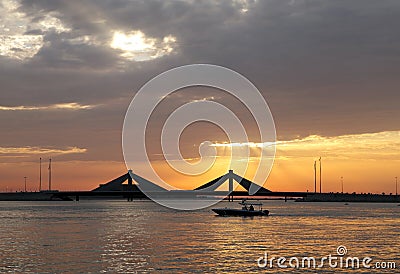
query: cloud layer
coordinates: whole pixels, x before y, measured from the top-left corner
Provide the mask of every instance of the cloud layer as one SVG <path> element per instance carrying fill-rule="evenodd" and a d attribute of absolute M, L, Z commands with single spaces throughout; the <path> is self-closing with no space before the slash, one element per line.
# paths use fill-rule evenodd
<path fill-rule="evenodd" d="M 400 160 L 400 156 L 398 152 L 400 151 L 400 131 L 389 131 L 386 132 L 359 134 L 344 135 L 332 137 L 326 137 L 315 135 L 308 136 L 304 138 L 296 139 L 285 141 L 278 141 L 275 143 L 278 157 L 282 159 L 303 158 L 312 158 L 316 159 L 320 156 L 332 159 L 367 160 Z M 211 146 L 225 150 L 234 146 L 243 148 L 247 147 L 253 150 L 253 157 L 259 155 L 260 150 L 270 147 L 272 143 L 215 143 Z"/>
<path fill-rule="evenodd" d="M 400 1 L 308 1 L 304 0 L 246 1 L 167 1 L 157 0 L 135 1 L 124 0 L 110 1 L 62 1 L 2 0 L 0 10 L 0 84 L 0 126 L 4 131 L 1 142 L 5 146 L 74 146 L 88 148 L 88 153 L 79 156 L 81 160 L 108 159 L 121 161 L 120 134 L 125 110 L 136 91 L 148 80 L 169 68 L 190 63 L 211 63 L 229 67 L 248 77 L 261 91 L 268 102 L 276 121 L 279 140 L 289 140 L 313 135 L 332 136 L 399 130 L 399 116 L 400 31 Z M 220 94 L 205 92 L 202 96 L 182 95 L 187 101 L 203 98 L 221 98 Z"/>

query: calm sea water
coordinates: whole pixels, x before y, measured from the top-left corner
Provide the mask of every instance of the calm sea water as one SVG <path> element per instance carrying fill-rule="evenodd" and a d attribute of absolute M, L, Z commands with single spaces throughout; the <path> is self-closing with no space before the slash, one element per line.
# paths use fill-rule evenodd
<path fill-rule="evenodd" d="M 397 269 L 386 270 L 387 273 L 400 273 L 400 207 L 395 204 L 382 204 L 300 203 L 277 201 L 266 201 L 263 208 L 269 209 L 272 214 L 268 217 L 245 218 L 239 217 L 216 217 L 210 209 L 192 212 L 174 211 L 157 205 L 150 201 L 82 201 L 76 202 L 0 202 L 0 272 L 47 273 L 102 273 L 106 272 L 135 273 L 159 272 L 164 273 L 221 273 L 228 272 L 235 273 L 276 272 L 305 273 L 331 273 L 335 272 L 349 273 L 348 269 L 330 268 L 327 262 L 323 269 L 279 269 L 275 261 L 272 269 L 258 267 L 256 260 L 267 253 L 268 258 L 274 257 L 297 257 L 312 256 L 319 259 L 330 254 L 335 257 L 337 247 L 343 244 L 347 249 L 347 254 L 343 256 L 372 257 L 372 267 L 374 262 L 396 262 Z M 381 273 L 386 271 L 369 269 L 358 269 L 350 272 L 359 273 Z M 236 203 L 222 202 L 219 207 L 237 206 Z"/>

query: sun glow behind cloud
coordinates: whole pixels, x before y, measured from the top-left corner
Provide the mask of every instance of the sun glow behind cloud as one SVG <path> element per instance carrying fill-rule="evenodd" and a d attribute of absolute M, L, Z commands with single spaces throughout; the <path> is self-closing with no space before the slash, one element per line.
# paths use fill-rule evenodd
<path fill-rule="evenodd" d="M 374 133 L 355 134 L 327 137 L 313 135 L 296 139 L 276 142 L 276 154 L 274 166 L 267 182 L 255 182 L 275 191 L 314 191 L 314 175 L 313 164 L 322 155 L 323 169 L 322 178 L 323 191 L 332 192 L 340 191 L 340 184 L 342 175 L 345 181 L 345 192 L 359 192 L 388 193 L 393 192 L 393 179 L 397 174 L 400 161 L 400 131 L 386 131 Z M 211 145 L 217 149 L 218 165 L 218 172 L 211 171 L 210 176 L 192 179 L 194 185 L 200 178 L 203 183 L 220 175 L 228 169 L 230 162 L 229 155 L 233 146 L 250 150 L 250 156 L 248 169 L 244 177 L 251 179 L 257 169 L 259 164 L 258 160 L 262 150 L 270 147 L 272 143 L 258 143 L 254 142 L 244 143 L 220 143 L 216 142 Z M 182 180 L 181 175 L 170 176 L 171 172 L 166 172 L 160 169 L 160 173 L 165 172 L 165 178 L 172 181 Z"/>
<path fill-rule="evenodd" d="M 390 182 L 385 182 L 386 186 L 382 182 L 381 174 L 389 174 L 389 181 L 391 175 L 395 176 L 396 166 L 400 161 L 400 131 L 387 131 L 383 132 L 345 135 L 330 137 L 314 135 L 296 139 L 276 142 L 277 152 L 273 169 L 267 182 L 255 182 L 275 190 L 284 190 L 291 191 L 295 190 L 304 191 L 313 189 L 314 176 L 313 164 L 321 155 L 324 163 L 323 174 L 323 191 L 337 191 L 337 180 L 343 175 L 346 179 L 346 191 L 359 191 L 380 193 L 390 188 Z M 217 158 L 211 169 L 199 176 L 186 176 L 173 170 L 162 160 L 153 161 L 153 167 L 164 180 L 177 188 L 190 189 L 194 186 L 199 186 L 200 182 L 204 183 L 221 175 L 231 168 L 235 169 L 235 164 L 240 164 L 241 160 L 248 160 L 249 164 L 245 174 L 240 174 L 253 181 L 256 170 L 263 167 L 258 167 L 262 149 L 266 153 L 273 143 L 258 143 L 254 142 L 244 143 L 229 143 L 214 143 L 210 145 L 217 149 Z M 230 158 L 233 146 L 239 149 L 249 149 L 250 153 L 249 159 Z M 198 158 L 190 158 L 186 161 L 198 161 Z M 142 173 L 140 169 L 135 172 Z"/>
<path fill-rule="evenodd" d="M 400 160 L 400 131 L 387 131 L 383 132 L 334 136 L 336 137 L 325 137 L 316 135 L 312 135 L 304 138 L 285 141 L 277 141 L 276 146 L 279 157 L 287 158 L 312 157 L 323 156 L 328 157 L 339 158 L 371 160 L 378 160 L 384 158 L 388 158 Z M 273 143 L 256 143 L 250 142 L 248 143 L 215 143 L 211 145 L 217 148 L 224 149 L 231 147 L 247 147 L 261 149 L 270 147 Z"/>
<path fill-rule="evenodd" d="M 160 39 L 148 37 L 140 30 L 136 30 L 128 33 L 124 33 L 120 31 L 114 31 L 113 38 L 111 44 L 110 43 L 111 48 L 121 51 L 121 56 L 127 59 L 138 61 L 144 61 L 154 59 L 166 55 L 171 54 L 174 50 L 176 42 L 176 38 L 170 35 Z"/>
<path fill-rule="evenodd" d="M 247 13 L 252 6 L 253 5 L 258 1 L 256 0 L 251 0 L 253 1 L 245 0 L 234 0 L 233 2 L 235 6 L 239 9 L 241 13 Z"/>

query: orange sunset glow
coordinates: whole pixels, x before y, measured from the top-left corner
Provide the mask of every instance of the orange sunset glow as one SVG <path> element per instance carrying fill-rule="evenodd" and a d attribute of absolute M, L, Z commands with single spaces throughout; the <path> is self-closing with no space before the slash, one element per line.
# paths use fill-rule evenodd
<path fill-rule="evenodd" d="M 323 137 L 315 135 L 286 141 L 278 141 L 275 161 L 267 182 L 256 182 L 271 190 L 288 191 L 314 191 L 314 180 L 313 163 L 322 155 L 323 166 L 322 177 L 323 192 L 341 192 L 341 177 L 343 177 L 345 192 L 386 193 L 394 193 L 394 186 L 393 181 L 400 162 L 400 156 L 396 152 L 400 150 L 400 131 L 389 131 L 385 132 L 331 137 Z M 8 177 L 4 178 L 1 188 L 15 191 L 22 190 L 23 184 L 20 174 L 26 175 L 29 179 L 29 189 L 38 190 L 38 162 L 33 162 L 39 155 L 45 159 L 51 156 L 55 160 L 53 164 L 54 176 L 54 187 L 61 190 L 84 190 L 96 188 L 98 184 L 106 182 L 124 173 L 126 168 L 123 162 L 113 161 L 56 161 L 62 154 L 84 154 L 87 150 L 76 148 L 58 149 L 32 148 L 1 148 L 0 152 L 3 159 L 12 158 L 20 159 L 21 162 L 2 163 L 1 168 L 7 171 Z M 175 171 L 164 161 L 153 161 L 153 167 L 164 181 L 175 187 L 182 189 L 192 189 L 227 172 L 230 167 L 230 159 L 227 155 L 226 149 L 219 149 L 233 144 L 214 143 L 218 153 L 216 162 L 206 173 L 196 176 L 188 176 Z M 249 165 L 244 177 L 252 179 L 258 166 L 258 156 L 256 152 L 250 159 Z M 47 173 L 47 163 L 43 163 L 43 184 L 46 185 Z M 251 143 L 246 145 L 252 146 L 256 150 L 262 149 L 263 144 Z M 146 178 L 146 174 L 141 173 L 139 169 L 134 172 Z M 319 178 L 316 185 L 319 190 Z M 23 161 L 29 158 L 29 162 Z"/>

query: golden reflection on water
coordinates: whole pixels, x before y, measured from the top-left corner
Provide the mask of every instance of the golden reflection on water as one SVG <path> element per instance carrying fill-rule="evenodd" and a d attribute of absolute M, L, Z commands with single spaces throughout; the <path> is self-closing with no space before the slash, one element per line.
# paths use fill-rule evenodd
<path fill-rule="evenodd" d="M 238 217 L 217 217 L 208 209 L 192 212 L 182 212 L 163 208 L 149 201 L 137 201 L 129 203 L 124 201 L 82 201 L 78 202 L 23 202 L 0 202 L 0 272 L 29 272 L 52 273 L 68 272 L 117 273 L 158 272 L 169 273 L 206 272 L 211 273 L 224 272 L 239 273 L 267 271 L 258 267 L 256 260 L 266 252 L 271 256 L 299 257 L 312 256 L 319 258 L 331 254 L 336 256 L 336 248 L 340 245 L 346 246 L 349 255 L 362 257 L 369 256 L 376 260 L 396 261 L 400 267 L 399 212 L 400 208 L 395 204 L 353 204 L 346 206 L 340 203 L 309 204 L 277 201 L 269 201 L 264 204 L 272 213 L 269 217 L 242 218 Z M 324 268 L 317 273 L 348 272 L 344 270 Z M 305 270 L 285 269 L 290 273 L 299 272 L 303 273 Z M 372 272 L 361 269 L 351 272 L 360 273 Z M 222 202 L 227 206 L 236 206 L 236 203 Z M 285 272 L 275 267 L 274 271 Z M 316 270 L 307 270 L 312 274 Z M 393 273 L 393 269 L 386 272 Z"/>

